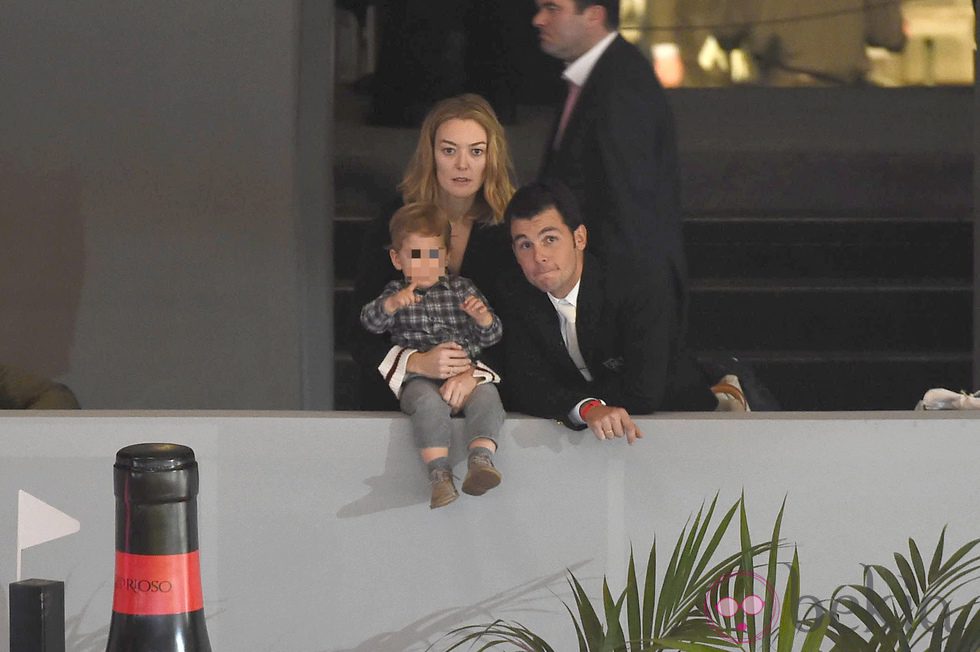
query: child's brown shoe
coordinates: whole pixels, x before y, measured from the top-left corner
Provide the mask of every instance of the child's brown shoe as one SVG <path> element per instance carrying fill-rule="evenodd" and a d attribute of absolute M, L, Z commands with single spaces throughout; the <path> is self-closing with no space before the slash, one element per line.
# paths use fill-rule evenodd
<path fill-rule="evenodd" d="M 430 505 L 430 509 L 438 508 L 446 505 L 454 501 L 459 495 L 453 483 L 453 478 L 451 470 L 443 468 L 437 468 L 430 471 L 431 494 Z"/>
<path fill-rule="evenodd" d="M 500 484 L 502 475 L 494 466 L 491 459 L 485 455 L 476 454 L 470 456 L 468 462 L 468 471 L 462 486 L 462 491 L 469 495 L 479 496 Z"/>

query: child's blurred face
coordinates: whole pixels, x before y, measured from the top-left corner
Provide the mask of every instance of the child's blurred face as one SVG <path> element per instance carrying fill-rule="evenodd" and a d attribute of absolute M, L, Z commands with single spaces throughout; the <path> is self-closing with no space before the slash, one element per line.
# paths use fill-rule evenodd
<path fill-rule="evenodd" d="M 423 289 L 433 286 L 445 272 L 447 251 L 442 237 L 413 234 L 409 234 L 404 238 L 400 249 L 390 249 L 391 260 L 395 268 L 403 272 L 407 281 L 416 283 L 418 287 Z"/>

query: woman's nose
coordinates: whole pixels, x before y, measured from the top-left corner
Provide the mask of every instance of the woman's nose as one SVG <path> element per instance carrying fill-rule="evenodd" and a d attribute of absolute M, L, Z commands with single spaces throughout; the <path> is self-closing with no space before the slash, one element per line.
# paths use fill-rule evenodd
<path fill-rule="evenodd" d="M 461 153 L 456 157 L 455 164 L 456 168 L 461 170 L 466 169 L 470 166 L 467 158 L 465 154 Z"/>

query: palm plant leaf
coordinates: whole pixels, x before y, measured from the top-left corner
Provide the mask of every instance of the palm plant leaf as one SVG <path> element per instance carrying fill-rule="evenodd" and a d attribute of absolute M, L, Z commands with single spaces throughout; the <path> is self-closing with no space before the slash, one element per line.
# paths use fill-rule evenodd
<path fill-rule="evenodd" d="M 800 589 L 799 584 L 799 560 L 797 552 L 794 548 L 794 554 L 784 594 L 783 607 L 778 628 L 777 652 L 791 652 L 795 641 L 796 627 L 795 619 L 798 611 Z M 775 568 L 771 564 L 768 577 L 774 578 Z M 766 617 L 771 619 L 771 611 L 767 604 Z M 768 650 L 770 646 L 768 638 L 763 649 Z M 777 526 L 774 531 L 778 530 L 778 519 Z"/>
<path fill-rule="evenodd" d="M 949 569 L 955 565 L 975 547 L 980 543 L 980 539 L 975 539 L 964 545 L 953 554 L 942 566 L 940 570 L 941 573 L 946 573 Z"/>
<path fill-rule="evenodd" d="M 835 643 L 830 652 L 874 652 L 874 648 L 866 641 L 853 629 L 836 619 L 832 619 L 827 632 L 827 636 Z"/>
<path fill-rule="evenodd" d="M 894 555 L 895 560 L 909 595 L 914 603 L 918 604 L 920 600 L 917 581 L 910 564 L 901 554 L 896 552 Z"/>
<path fill-rule="evenodd" d="M 980 556 L 967 556 L 980 543 L 980 539 L 971 541 L 962 546 L 944 561 L 946 527 L 941 532 L 927 570 L 917 543 L 911 537 L 908 542 L 908 557 L 894 553 L 898 574 L 881 565 L 868 566 L 871 572 L 882 579 L 890 592 L 895 608 L 889 605 L 888 600 L 870 586 L 860 585 L 840 586 L 834 593 L 832 599 L 847 607 L 866 627 L 870 635 L 865 647 L 855 649 L 907 651 L 927 641 L 929 651 L 953 652 L 961 649 L 976 652 L 976 648 L 961 647 L 975 621 L 980 636 L 980 612 L 971 619 L 971 614 L 975 600 L 961 607 L 950 608 L 950 599 L 960 588 L 980 578 Z M 830 637 L 838 644 L 834 649 L 851 650 L 858 633 L 836 619 L 831 625 Z M 856 599 L 848 597 L 838 598 L 839 591 L 846 588 L 854 589 L 868 604 L 866 609 Z M 956 618 L 949 635 L 944 635 L 945 628 L 951 618 Z M 929 622 L 934 616 L 938 616 L 934 623 Z"/>
<path fill-rule="evenodd" d="M 625 651 L 626 643 L 620 621 L 620 615 L 626 594 L 625 590 L 618 600 L 614 602 L 606 580 L 603 580 L 603 601 L 607 631 L 603 639 L 601 652 Z"/>
<path fill-rule="evenodd" d="M 693 572 L 694 577 L 700 577 L 717 549 L 724 535 L 727 531 L 729 524 L 742 500 L 734 504 L 722 518 L 706 548 L 704 550 L 698 563 Z M 703 527 L 707 530 L 707 525 L 714 510 L 717 499 L 717 494 L 714 500 L 713 500 Z"/>
<path fill-rule="evenodd" d="M 976 597 L 961 610 L 955 621 L 949 631 L 949 635 L 946 640 L 950 650 L 954 650 L 959 646 L 967 627 L 967 620 L 970 616 L 970 612 L 973 608 L 974 603 L 976 603 Z M 948 615 L 948 609 L 943 609 L 943 616 Z"/>
<path fill-rule="evenodd" d="M 643 593 L 641 627 L 641 640 L 648 640 L 653 638 L 653 625 L 656 603 L 656 586 L 657 582 L 656 573 L 657 560 L 656 549 L 656 539 L 655 537 L 649 554 Z"/>
<path fill-rule="evenodd" d="M 644 652 L 667 649 L 674 650 L 679 649 L 678 644 L 710 646 L 706 649 L 715 650 L 729 650 L 733 648 L 740 649 L 734 642 L 718 633 L 705 617 L 698 615 L 688 619 L 675 629 L 671 636 L 652 640 L 651 647 L 644 648 Z"/>
<path fill-rule="evenodd" d="M 574 607 L 562 602 L 573 623 L 580 652 L 643 652 L 666 649 L 697 652 L 711 652 L 730 649 L 737 646 L 711 627 L 700 605 L 716 578 L 729 575 L 739 567 L 753 569 L 753 558 L 777 546 L 782 510 L 771 542 L 752 545 L 750 540 L 743 496 L 730 507 L 715 526 L 711 522 L 719 500 L 716 494 L 707 509 L 702 505 L 693 520 L 684 526 L 675 544 L 658 593 L 656 539 L 651 548 L 641 594 L 633 551 L 630 552 L 626 589 L 615 599 L 604 577 L 602 593 L 604 624 L 578 579 L 569 571 L 568 581 L 575 603 Z M 449 634 L 460 639 L 448 650 L 455 650 L 465 643 L 485 643 L 479 650 L 487 650 L 502 645 L 513 645 L 530 652 L 554 652 L 548 644 L 518 623 L 511 624 L 498 620 L 489 625 L 458 628 Z M 740 515 L 741 550 L 713 564 L 714 557 L 739 507 Z M 622 622 L 625 605 L 626 632 Z"/>
<path fill-rule="evenodd" d="M 854 599 L 849 597 L 841 599 L 840 603 L 848 607 L 873 633 L 872 642 L 881 645 L 885 643 L 894 643 L 894 649 L 904 652 L 911 652 L 911 645 L 904 626 L 903 619 L 890 608 L 885 600 L 873 590 L 863 585 L 849 585 L 852 589 L 863 595 L 875 611 L 873 613 L 863 607 Z M 882 627 L 880 620 L 884 622 Z"/>
<path fill-rule="evenodd" d="M 709 644 L 684 641 L 673 639 L 656 639 L 653 646 L 645 649 L 644 652 L 653 652 L 666 649 L 674 650 L 678 650 L 682 652 L 727 652 L 731 649 L 730 645 L 719 647 Z"/>
<path fill-rule="evenodd" d="M 556 652 L 551 646 L 527 628 L 518 623 L 510 624 L 498 619 L 487 625 L 473 625 L 461 627 L 451 631 L 447 635 L 461 639 L 445 650 L 449 652 L 460 648 L 465 644 L 480 641 L 485 642 L 476 652 L 482 652 L 503 645 L 516 645 L 520 649 L 526 652 Z"/>
<path fill-rule="evenodd" d="M 579 625 L 578 619 L 577 619 L 569 606 L 563 601 L 563 605 L 568 613 L 573 623 L 576 632 L 577 640 L 579 647 L 579 652 L 588 652 L 588 645 L 581 627 Z"/>
<path fill-rule="evenodd" d="M 938 622 L 932 627 L 932 634 L 927 652 L 943 652 L 942 648 L 943 644 L 943 626 L 949 616 L 949 611 L 948 607 L 944 606 L 943 611 Z"/>
<path fill-rule="evenodd" d="M 817 622 L 815 626 L 811 628 L 803 642 L 801 652 L 819 652 L 822 643 L 826 635 L 831 620 L 829 614 L 824 614 Z"/>
<path fill-rule="evenodd" d="M 778 558 L 778 550 L 780 529 L 786 503 L 786 496 L 783 500 L 774 525 L 772 535 L 770 540 L 769 557 L 766 576 L 767 583 L 770 588 L 775 587 Z M 798 581 L 798 557 L 795 547 L 793 565 L 796 569 L 796 577 L 793 576 L 793 570 L 791 566 L 790 578 L 787 583 L 787 594 L 784 598 L 784 614 L 787 607 L 792 595 L 788 595 L 794 581 L 796 590 L 794 604 L 798 603 L 799 586 Z M 764 625 L 771 623 L 773 616 L 773 604 L 772 600 L 767 599 L 764 608 L 762 621 Z M 787 650 L 791 649 L 792 640 L 795 635 L 793 626 L 789 632 L 784 630 L 781 622 L 779 629 L 780 644 L 785 633 L 790 639 L 790 646 Z M 762 652 L 771 652 L 771 636 L 766 636 L 763 640 Z M 796 608 L 794 607 L 791 614 L 796 615 Z"/>
<path fill-rule="evenodd" d="M 960 630 L 954 625 L 953 631 L 962 631 L 959 640 L 959 649 L 955 652 L 974 652 L 980 648 L 980 611 L 977 611 L 968 621 L 964 621 Z M 971 604 L 971 609 L 964 610 L 964 613 L 969 613 L 972 609 L 972 601 Z"/>
<path fill-rule="evenodd" d="M 641 609 L 633 549 L 631 544 L 627 575 L 627 586 L 625 591 L 626 599 L 628 636 L 631 642 L 630 652 L 640 652 L 643 635 L 641 624 Z"/>
<path fill-rule="evenodd" d="M 942 530 L 930 564 L 927 579 L 930 584 L 934 582 L 936 577 L 940 571 L 942 560 L 942 556 L 947 526 L 944 526 Z"/>
<path fill-rule="evenodd" d="M 587 644 L 587 651 L 592 652 L 600 652 L 604 636 L 603 627 L 584 590 L 574 574 L 570 573 L 569 583 L 572 589 L 581 625 Z"/>
<path fill-rule="evenodd" d="M 868 566 L 880 576 L 885 582 L 899 606 L 906 620 L 911 621 L 913 617 L 912 606 L 909 597 L 902 588 L 902 586 L 897 577 L 886 567 L 879 565 Z"/>
<path fill-rule="evenodd" d="M 746 597 L 754 592 L 754 569 L 751 538 L 749 530 L 746 512 L 744 506 L 744 490 L 740 502 L 739 518 L 740 524 L 740 538 L 741 548 L 740 569 L 741 573 L 736 577 L 735 586 L 735 597 L 740 605 Z M 744 622 L 747 626 L 747 636 L 751 652 L 755 651 L 756 634 L 755 627 L 755 618 L 747 618 L 744 610 L 738 609 L 736 616 L 736 624 L 741 626 Z M 770 550 L 770 556 L 776 553 Z"/>
<path fill-rule="evenodd" d="M 665 621 L 668 617 L 669 607 L 679 601 L 680 589 L 677 585 L 679 580 L 677 570 L 678 559 L 686 530 L 686 525 L 677 540 L 664 577 L 658 602 L 656 608 L 656 618 L 654 628 L 654 636 L 659 637 L 664 630 Z"/>
<path fill-rule="evenodd" d="M 908 542 L 910 551 L 910 556 L 915 574 L 917 580 L 920 588 L 924 590 L 928 583 L 922 558 L 917 545 L 913 539 L 909 538 Z"/>

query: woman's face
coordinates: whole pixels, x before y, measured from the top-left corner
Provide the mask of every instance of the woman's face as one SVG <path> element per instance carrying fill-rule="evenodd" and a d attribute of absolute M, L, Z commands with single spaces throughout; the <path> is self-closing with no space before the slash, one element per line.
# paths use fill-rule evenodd
<path fill-rule="evenodd" d="M 475 120 L 453 118 L 442 123 L 436 130 L 434 146 L 434 155 L 437 181 L 442 192 L 447 196 L 459 199 L 473 198 L 482 186 L 485 174 L 487 151 L 487 132 Z"/>

